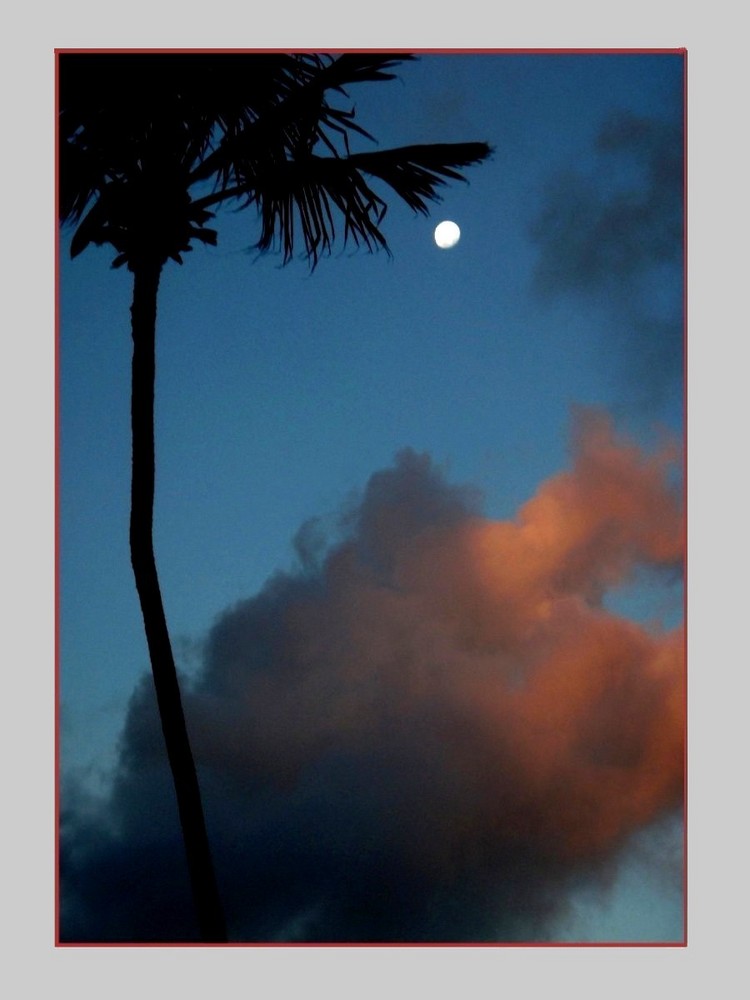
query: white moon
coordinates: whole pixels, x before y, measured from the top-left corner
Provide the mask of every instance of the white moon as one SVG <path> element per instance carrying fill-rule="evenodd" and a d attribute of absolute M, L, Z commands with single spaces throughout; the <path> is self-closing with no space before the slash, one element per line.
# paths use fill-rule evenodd
<path fill-rule="evenodd" d="M 447 220 L 438 224 L 434 232 L 434 238 L 438 247 L 443 249 L 452 247 L 456 245 L 460 238 L 460 230 L 458 225 L 452 221 Z"/>

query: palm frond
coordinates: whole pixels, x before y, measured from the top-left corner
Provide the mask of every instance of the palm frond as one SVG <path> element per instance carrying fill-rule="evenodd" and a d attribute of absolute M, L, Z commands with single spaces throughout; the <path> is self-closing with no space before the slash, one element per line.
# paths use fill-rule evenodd
<path fill-rule="evenodd" d="M 375 138 L 355 120 L 355 110 L 332 107 L 326 100 L 326 92 L 331 90 L 348 97 L 346 87 L 353 84 L 393 79 L 395 74 L 389 71 L 400 63 L 415 58 L 407 54 L 397 56 L 371 53 L 348 53 L 336 57 L 300 55 L 292 66 L 286 65 L 280 74 L 276 100 L 261 108 L 256 106 L 253 119 L 240 130 L 226 134 L 221 144 L 195 167 L 191 175 L 191 184 L 215 178 L 218 188 L 234 185 L 242 174 L 247 174 L 247 163 L 278 161 L 311 151 L 318 142 L 323 143 L 333 155 L 339 155 L 330 132 L 340 137 L 345 155 L 349 153 L 349 133 L 355 133 L 373 142 Z"/>
<path fill-rule="evenodd" d="M 258 185 L 252 198 L 259 205 L 262 228 L 256 248 L 263 252 L 278 246 L 283 253 L 284 264 L 293 258 L 295 250 L 295 219 L 299 220 L 305 254 L 314 268 L 321 256 L 330 254 L 336 234 L 333 207 L 337 210 L 342 223 L 344 245 L 351 241 L 357 246 L 362 245 L 371 251 L 378 248 L 389 249 L 379 227 L 386 210 L 385 202 L 372 191 L 358 172 L 342 169 L 343 161 L 331 158 L 318 161 L 326 166 L 320 171 L 300 170 L 298 164 L 289 163 L 268 185 Z"/>
<path fill-rule="evenodd" d="M 314 268 L 321 255 L 329 253 L 335 237 L 334 207 L 341 217 L 344 243 L 351 241 L 370 250 L 383 249 L 390 252 L 380 227 L 386 212 L 386 201 L 370 187 L 364 175 L 374 176 L 386 183 L 415 213 L 428 214 L 428 202 L 440 201 L 439 189 L 448 179 L 466 181 L 458 169 L 480 162 L 490 155 L 491 149 L 485 142 L 426 146 L 417 145 L 345 157 L 309 157 L 302 161 L 290 161 L 277 165 L 272 174 L 251 178 L 245 191 L 245 202 L 259 204 L 262 224 L 261 236 L 256 246 L 261 252 L 279 246 L 287 263 L 294 254 L 295 210 L 300 223 L 305 253 Z"/>
<path fill-rule="evenodd" d="M 378 178 L 386 183 L 414 210 L 422 214 L 429 214 L 427 202 L 439 200 L 438 188 L 442 187 L 448 179 L 467 182 L 458 169 L 480 163 L 492 153 L 491 147 L 483 142 L 450 144 L 414 145 L 389 150 L 352 154 L 347 161 L 352 167 Z"/>

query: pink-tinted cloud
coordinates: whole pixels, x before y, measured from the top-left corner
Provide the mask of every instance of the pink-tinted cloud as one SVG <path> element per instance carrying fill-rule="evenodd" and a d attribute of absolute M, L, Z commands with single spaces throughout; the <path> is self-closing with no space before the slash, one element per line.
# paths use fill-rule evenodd
<path fill-rule="evenodd" d="M 311 940 L 450 940 L 539 936 L 562 900 L 569 875 L 603 868 L 632 835 L 680 804 L 683 786 L 684 649 L 681 629 L 658 632 L 606 611 L 601 598 L 643 565 L 672 572 L 682 564 L 684 531 L 680 491 L 674 487 L 676 454 L 671 445 L 651 456 L 617 437 L 608 417 L 585 410 L 576 415 L 571 468 L 546 481 L 511 521 L 483 518 L 473 495 L 446 483 L 427 457 L 404 451 L 391 469 L 373 475 L 344 533 L 315 567 L 274 578 L 258 596 L 224 613 L 208 638 L 203 672 L 185 700 L 195 747 L 204 774 L 220 872 L 238 936 L 255 940 L 299 935 Z M 159 755 L 158 725 L 147 688 L 134 699 L 123 743 L 123 769 L 115 797 L 125 826 L 143 805 L 143 774 Z"/>

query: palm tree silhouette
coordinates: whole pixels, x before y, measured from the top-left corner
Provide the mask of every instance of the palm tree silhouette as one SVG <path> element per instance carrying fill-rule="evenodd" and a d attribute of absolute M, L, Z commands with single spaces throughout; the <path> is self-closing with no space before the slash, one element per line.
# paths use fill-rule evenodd
<path fill-rule="evenodd" d="M 365 178 L 379 178 L 417 213 L 428 214 L 428 201 L 439 201 L 438 188 L 449 180 L 464 180 L 458 169 L 481 162 L 491 151 L 485 143 L 416 145 L 383 151 L 351 152 L 350 135 L 373 139 L 355 120 L 355 110 L 328 103 L 328 93 L 347 99 L 347 85 L 393 79 L 392 68 L 414 56 L 366 53 L 337 55 L 269 53 L 58 52 L 58 96 L 59 214 L 62 223 L 75 226 L 69 250 L 74 258 L 89 245 L 111 245 L 116 252 L 113 267 L 125 265 L 132 274 L 132 467 L 130 533 L 131 560 L 144 623 L 160 717 L 177 800 L 199 931 L 205 942 L 227 941 L 227 932 L 210 853 L 201 798 L 164 611 L 153 551 L 155 331 L 160 274 L 169 259 L 180 263 L 194 241 L 216 244 L 216 231 L 206 227 L 216 208 L 228 202 L 240 207 L 255 205 L 260 219 L 259 251 L 279 249 L 288 264 L 299 244 L 312 269 L 331 251 L 339 227 L 342 242 L 390 252 L 381 228 L 387 205 Z"/>

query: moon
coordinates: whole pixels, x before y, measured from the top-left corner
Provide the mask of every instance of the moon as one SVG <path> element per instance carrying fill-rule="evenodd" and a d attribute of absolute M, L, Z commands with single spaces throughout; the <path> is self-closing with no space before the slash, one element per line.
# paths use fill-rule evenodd
<path fill-rule="evenodd" d="M 435 229 L 434 235 L 435 242 L 439 248 L 443 249 L 450 248 L 456 245 L 460 238 L 460 228 L 454 221 L 446 220 L 439 223 Z"/>

